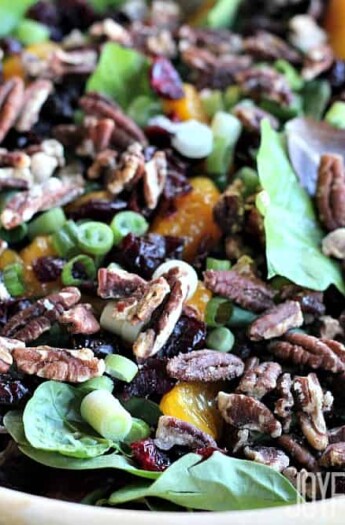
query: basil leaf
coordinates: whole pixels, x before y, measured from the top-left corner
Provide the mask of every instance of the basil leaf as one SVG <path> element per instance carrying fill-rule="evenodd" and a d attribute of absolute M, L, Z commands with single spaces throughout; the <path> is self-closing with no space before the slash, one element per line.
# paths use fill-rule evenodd
<path fill-rule="evenodd" d="M 146 57 L 142 54 L 132 49 L 124 48 L 117 44 L 113 43 L 107 43 L 103 48 L 96 70 L 89 79 L 87 85 L 87 91 L 94 91 L 102 93 L 109 96 L 118 102 L 123 108 L 127 108 L 133 99 L 140 95 L 153 96 L 149 83 L 149 63 Z"/>
<path fill-rule="evenodd" d="M 65 455 L 80 458 L 86 458 L 98 456 L 109 450 L 112 445 L 111 441 L 94 435 L 94 431 L 85 423 L 80 414 L 80 404 L 84 394 L 72 386 L 62 383 L 48 380 L 37 388 L 32 398 L 28 401 L 23 414 L 23 421 L 26 437 L 32 447 L 43 450 L 58 452 Z"/>
<path fill-rule="evenodd" d="M 13 31 L 20 21 L 24 16 L 26 12 L 37 0 L 1 0 L 0 5 L 0 37 L 4 37 Z"/>
<path fill-rule="evenodd" d="M 333 284 L 345 295 L 345 288 L 339 264 L 324 255 L 321 250 L 321 242 L 324 235 L 316 218 L 312 202 L 306 192 L 300 185 L 291 166 L 279 135 L 271 127 L 267 120 L 262 123 L 262 139 L 257 159 L 259 176 L 261 184 L 266 193 L 268 202 L 264 214 L 264 222 L 266 238 L 266 253 L 268 269 L 268 279 L 278 275 L 286 278 L 296 284 L 310 289 L 323 291 Z"/>
<path fill-rule="evenodd" d="M 204 461 L 197 454 L 188 454 L 177 461 L 164 472 L 160 476 L 153 484 L 141 483 L 123 488 L 113 493 L 107 502 L 111 505 L 117 505 L 144 498 L 160 498 L 181 506 L 193 509 L 213 511 L 240 510 L 272 507 L 293 504 L 302 500 L 295 488 L 291 485 L 289 481 L 276 471 L 266 466 L 253 462 L 230 458 L 216 451 L 211 457 Z"/>
<path fill-rule="evenodd" d="M 129 401 L 120 401 L 124 407 L 133 417 L 141 419 L 145 421 L 149 425 L 153 427 L 158 424 L 158 420 L 162 413 L 158 405 L 152 401 L 144 398 L 131 398 Z"/>

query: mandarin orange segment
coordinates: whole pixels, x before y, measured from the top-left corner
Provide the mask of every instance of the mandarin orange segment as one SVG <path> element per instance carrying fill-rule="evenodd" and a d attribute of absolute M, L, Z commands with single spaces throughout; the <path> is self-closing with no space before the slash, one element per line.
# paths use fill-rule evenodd
<path fill-rule="evenodd" d="M 333 48 L 336 55 L 341 59 L 345 59 L 345 0 L 330 0 L 326 18 L 325 26 L 329 34 L 330 43 Z"/>
<path fill-rule="evenodd" d="M 195 292 L 192 297 L 188 300 L 186 304 L 191 307 L 195 309 L 197 313 L 200 320 L 204 321 L 205 316 L 205 312 L 207 304 L 212 296 L 212 292 L 206 288 L 204 284 L 200 280 L 197 287 Z"/>
<path fill-rule="evenodd" d="M 163 100 L 163 107 L 164 111 L 168 116 L 172 115 L 181 121 L 185 121 L 193 119 L 203 122 L 207 122 L 207 116 L 204 112 L 200 97 L 196 89 L 193 85 L 188 84 L 184 84 L 184 90 L 185 94 L 184 98 L 177 100 Z"/>
<path fill-rule="evenodd" d="M 213 218 L 213 208 L 220 196 L 219 190 L 211 180 L 205 177 L 196 177 L 190 181 L 193 188 L 192 192 L 184 196 L 178 197 L 174 202 L 177 211 L 165 216 L 157 216 L 152 225 L 151 231 L 163 235 L 171 235 L 185 238 L 184 258 L 188 261 L 192 261 L 197 254 L 198 249 L 202 241 L 206 243 L 209 248 L 220 239 L 221 233 Z"/>
<path fill-rule="evenodd" d="M 26 75 L 25 72 L 22 62 L 21 58 L 19 55 L 15 55 L 4 60 L 3 65 L 3 77 L 5 81 L 15 76 L 22 78 L 24 80 Z"/>
<path fill-rule="evenodd" d="M 56 256 L 57 254 L 52 244 L 51 237 L 50 235 L 36 237 L 31 243 L 20 252 L 21 257 L 24 263 L 24 280 L 27 287 L 27 294 L 36 296 L 43 295 L 55 288 L 58 284 L 56 282 L 44 284 L 43 286 L 37 278 L 33 269 L 33 265 L 36 260 L 41 257 Z"/>
<path fill-rule="evenodd" d="M 23 262 L 19 254 L 15 251 L 10 249 L 6 249 L 1 253 L 0 258 L 0 270 L 2 270 L 7 266 L 13 263 L 21 263 Z"/>
<path fill-rule="evenodd" d="M 164 415 L 172 416 L 192 424 L 202 431 L 210 435 L 215 439 L 219 438 L 222 430 L 222 419 L 217 409 L 216 397 L 219 390 L 219 386 L 214 384 L 194 383 L 180 382 L 174 388 L 163 396 L 160 404 L 160 408 Z"/>

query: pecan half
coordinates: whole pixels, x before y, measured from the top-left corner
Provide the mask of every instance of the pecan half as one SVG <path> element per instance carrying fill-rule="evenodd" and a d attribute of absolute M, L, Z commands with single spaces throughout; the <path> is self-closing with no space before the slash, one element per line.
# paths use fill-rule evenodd
<path fill-rule="evenodd" d="M 292 409 L 294 405 L 294 400 L 292 392 L 292 381 L 291 374 L 285 373 L 277 380 L 277 392 L 279 397 L 275 403 L 275 407 L 274 412 L 279 418 L 282 422 L 283 426 L 283 431 L 287 433 L 290 429 L 292 417 Z"/>
<path fill-rule="evenodd" d="M 285 361 L 289 361 L 300 366 L 307 366 L 314 369 L 322 369 L 334 373 L 340 373 L 345 371 L 345 347 L 337 341 L 324 339 L 322 340 L 312 336 L 295 332 L 285 334 L 285 341 L 277 341 L 271 342 L 268 346 L 268 350 L 278 357 Z"/>
<path fill-rule="evenodd" d="M 259 68 L 248 68 L 236 74 L 236 80 L 245 94 L 250 96 L 259 101 L 263 98 L 267 99 L 282 105 L 289 106 L 293 100 L 293 94 L 284 76 L 275 71 L 274 69 L 267 66 Z"/>
<path fill-rule="evenodd" d="M 13 350 L 13 357 L 17 367 L 20 372 L 52 380 L 76 383 L 84 382 L 89 379 L 103 375 L 105 368 L 104 361 L 95 358 L 93 352 L 89 349 L 71 350 L 49 347 L 51 346 L 39 346 L 37 347 L 17 348 Z"/>
<path fill-rule="evenodd" d="M 22 106 L 24 97 L 24 81 L 19 77 L 14 76 L 0 86 L 0 143 L 3 141 L 7 134 L 14 124 L 18 116 Z"/>
<path fill-rule="evenodd" d="M 213 210 L 214 219 L 223 232 L 227 234 L 234 234 L 242 230 L 244 215 L 244 200 L 242 194 L 242 186 L 233 182 L 220 197 Z"/>
<path fill-rule="evenodd" d="M 275 293 L 268 285 L 252 274 L 248 273 L 241 273 L 235 270 L 226 271 L 216 270 L 207 270 L 204 274 L 204 280 L 206 287 L 213 292 L 229 299 L 235 302 L 241 306 L 254 312 L 261 312 L 270 308 L 274 305 L 273 300 Z"/>
<path fill-rule="evenodd" d="M 230 380 L 242 375 L 244 368 L 244 364 L 241 359 L 234 355 L 212 350 L 199 350 L 184 354 L 180 354 L 169 361 L 167 365 L 167 369 L 168 375 L 176 379 L 184 381 L 216 382 L 222 380 Z"/>
<path fill-rule="evenodd" d="M 218 407 L 225 421 L 234 427 L 240 429 L 244 429 L 250 431 L 256 431 L 261 433 L 270 435 L 273 439 L 280 436 L 282 432 L 282 428 L 280 422 L 276 420 L 272 413 L 263 403 L 251 397 L 240 394 L 227 394 L 221 391 L 218 395 Z"/>
<path fill-rule="evenodd" d="M 76 304 L 80 299 L 81 295 L 79 289 L 72 287 L 62 289 L 59 293 L 49 295 L 37 301 L 32 305 L 22 310 L 11 318 L 5 325 L 2 330 L 2 335 L 8 337 L 15 338 L 25 342 L 32 341 L 38 338 L 41 334 L 50 329 L 51 325 L 59 319 L 63 312 Z"/>
<path fill-rule="evenodd" d="M 93 309 L 91 304 L 84 303 L 82 304 L 78 304 L 70 309 L 65 311 L 59 318 L 59 323 L 70 325 L 67 330 L 73 334 L 92 334 L 96 333 L 100 330 L 100 326 L 98 322 L 93 313 Z"/>
<path fill-rule="evenodd" d="M 307 471 L 312 472 L 319 470 L 318 466 L 317 461 L 313 455 L 309 451 L 306 447 L 297 441 L 293 436 L 284 434 L 278 438 L 277 442 L 279 446 L 283 448 L 293 460 L 303 467 L 307 469 Z"/>
<path fill-rule="evenodd" d="M 299 63 L 301 58 L 299 54 L 283 40 L 275 35 L 272 34 L 265 31 L 259 31 L 256 35 L 244 39 L 243 43 L 244 51 L 260 60 L 274 60 L 283 59 L 293 63 Z"/>
<path fill-rule="evenodd" d="M 233 108 L 232 112 L 241 122 L 245 130 L 252 133 L 260 134 L 261 126 L 261 122 L 265 119 L 269 120 L 270 124 L 273 129 L 279 129 L 279 121 L 270 113 L 254 105 L 248 105 L 241 103 Z"/>
<path fill-rule="evenodd" d="M 316 318 L 325 313 L 325 306 L 323 302 L 324 297 L 322 292 L 305 289 L 295 285 L 288 285 L 283 287 L 280 293 L 280 300 L 286 300 L 288 299 L 299 302 L 303 313 L 305 318 L 305 322 L 310 319 L 311 322 Z"/>
<path fill-rule="evenodd" d="M 290 301 L 286 301 L 286 302 L 272 308 L 256 319 L 249 328 L 248 334 L 250 339 L 254 341 L 266 340 L 282 336 L 290 329 L 300 327 L 304 321 L 300 305 L 298 302 Z"/>
<path fill-rule="evenodd" d="M 345 260 L 345 228 L 338 228 L 331 232 L 323 239 L 322 244 L 322 252 L 327 256 L 336 258 L 341 260 Z"/>
<path fill-rule="evenodd" d="M 248 368 L 245 372 L 237 388 L 236 392 L 247 395 L 260 400 L 263 397 L 268 393 L 275 389 L 277 385 L 277 381 L 282 372 L 282 368 L 278 363 L 270 362 L 264 362 L 253 367 Z"/>
<path fill-rule="evenodd" d="M 345 468 L 345 442 L 340 442 L 329 445 L 321 457 L 319 461 L 320 466 L 327 468 Z"/>
<path fill-rule="evenodd" d="M 323 413 L 323 405 L 324 395 L 316 374 L 312 373 L 305 377 L 295 377 L 293 383 L 293 392 L 295 396 L 298 409 L 297 415 L 302 431 L 310 445 L 317 450 L 324 450 L 328 444 L 327 428 Z"/>
<path fill-rule="evenodd" d="M 336 443 L 345 442 L 345 425 L 343 425 L 343 426 L 329 430 L 328 433 L 329 443 L 332 444 Z"/>
<path fill-rule="evenodd" d="M 18 119 L 15 126 L 18 131 L 23 132 L 30 131 L 33 126 L 37 123 L 39 116 L 40 110 L 50 94 L 53 90 L 53 84 L 50 80 L 39 79 L 39 80 L 32 82 L 25 90 L 23 102 Z"/>
<path fill-rule="evenodd" d="M 211 436 L 200 430 L 191 424 L 174 417 L 168 416 L 161 416 L 158 422 L 158 426 L 156 431 L 155 442 L 158 447 L 162 450 L 169 450 L 175 446 L 179 446 L 186 447 L 192 450 L 207 447 L 217 447 L 216 441 Z"/>
<path fill-rule="evenodd" d="M 34 185 L 30 190 L 17 194 L 8 201 L 1 214 L 1 220 L 2 224 L 5 229 L 11 229 L 31 219 L 36 212 L 48 210 L 53 207 L 62 206 L 70 202 L 83 193 L 84 180 L 79 176 L 69 177 L 61 179 L 52 177 L 40 185 Z"/>
<path fill-rule="evenodd" d="M 289 466 L 290 462 L 289 457 L 282 451 L 274 447 L 257 446 L 255 447 L 246 446 L 243 451 L 246 458 L 265 465 L 270 467 L 279 472 L 281 472 Z"/>
<path fill-rule="evenodd" d="M 104 299 L 119 299 L 131 296 L 132 294 L 141 289 L 145 288 L 147 282 L 139 276 L 121 269 L 112 269 L 100 268 L 98 272 L 98 288 L 97 292 L 100 297 Z"/>
<path fill-rule="evenodd" d="M 332 231 L 345 226 L 345 170 L 342 156 L 334 154 L 323 154 L 321 160 L 318 175 L 316 199 L 320 219 L 324 226 L 330 231 Z"/>
<path fill-rule="evenodd" d="M 323 73 L 327 72 L 331 68 L 333 64 L 335 59 L 332 47 L 326 44 L 321 45 L 317 46 L 310 49 L 305 57 L 303 68 L 301 73 L 303 78 L 308 81 L 310 81 L 314 79 Z"/>
<path fill-rule="evenodd" d="M 8 372 L 10 368 L 13 363 L 12 352 L 15 348 L 24 348 L 26 344 L 21 341 L 14 339 L 0 336 L 0 373 L 2 374 Z"/>

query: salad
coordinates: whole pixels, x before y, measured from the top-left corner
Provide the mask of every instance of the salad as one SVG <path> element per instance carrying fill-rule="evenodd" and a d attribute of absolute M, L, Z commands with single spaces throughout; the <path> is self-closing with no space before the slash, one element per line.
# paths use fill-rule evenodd
<path fill-rule="evenodd" d="M 300 480 L 314 472 L 320 481 L 332 472 L 345 472 L 345 166 L 345 40 L 338 22 L 345 17 L 345 2 L 314 0 L 219 0 L 195 2 L 128 0 L 0 0 L 0 485 L 25 492 L 94 505 L 155 510 L 225 511 L 290 505 L 322 497 L 318 486 L 301 488 Z M 338 476 L 337 493 L 345 492 L 343 478 Z"/>

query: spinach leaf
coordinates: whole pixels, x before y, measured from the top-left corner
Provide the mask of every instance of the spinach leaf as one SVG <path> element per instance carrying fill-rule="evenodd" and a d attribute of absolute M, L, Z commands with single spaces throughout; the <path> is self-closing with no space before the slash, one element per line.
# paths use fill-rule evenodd
<path fill-rule="evenodd" d="M 89 0 L 91 5 L 95 10 L 96 11 L 100 13 L 104 13 L 106 11 L 111 8 L 120 8 L 125 1 L 126 0 Z"/>
<path fill-rule="evenodd" d="M 85 423 L 80 414 L 80 404 L 84 394 L 71 386 L 63 383 L 52 381 L 47 381 L 38 387 L 26 406 L 23 415 L 23 421 L 26 437 L 32 447 L 43 450 L 58 452 L 65 455 L 80 458 L 87 458 L 102 455 L 111 448 L 112 442 L 95 435 L 93 430 Z"/>
<path fill-rule="evenodd" d="M 333 284 L 344 294 L 345 288 L 339 265 L 322 253 L 320 245 L 324 235 L 317 221 L 311 200 L 304 189 L 300 185 L 291 166 L 279 135 L 272 129 L 268 121 L 264 121 L 262 125 L 262 140 L 257 159 L 259 178 L 267 199 L 267 204 L 263 212 L 266 238 L 266 251 L 268 270 L 268 279 L 277 275 L 282 276 L 301 286 L 315 290 L 324 290 Z"/>
<path fill-rule="evenodd" d="M 6 36 L 13 31 L 20 21 L 24 16 L 29 7 L 37 1 L 35 0 L 1 0 L 0 5 L 0 37 Z"/>
<path fill-rule="evenodd" d="M 200 456 L 192 453 L 183 457 L 162 473 L 158 479 L 152 484 L 142 482 L 121 489 L 113 493 L 106 503 L 112 505 L 117 505 L 138 499 L 154 497 L 163 499 L 184 507 L 201 510 L 218 511 L 252 509 L 294 504 L 301 500 L 300 496 L 287 479 L 274 470 L 258 463 L 230 458 L 216 451 L 212 456 L 203 462 Z"/>
<path fill-rule="evenodd" d="M 205 22 L 206 26 L 214 29 L 227 28 L 232 27 L 235 21 L 240 7 L 244 0 L 216 0 L 215 5 L 208 11 Z"/>
<path fill-rule="evenodd" d="M 124 407 L 132 416 L 143 420 L 149 425 L 153 427 L 157 425 L 159 417 L 163 414 L 162 413 L 158 405 L 152 401 L 144 398 L 132 398 L 127 401 L 121 401 Z"/>
<path fill-rule="evenodd" d="M 311 117 L 317 120 L 321 120 L 324 113 L 330 101 L 332 94 L 332 90 L 330 84 L 327 80 L 314 80 L 314 81 L 307 83 L 303 91 L 304 108 L 304 112 L 307 117 Z"/>
<path fill-rule="evenodd" d="M 142 95 L 152 96 L 152 92 L 149 83 L 149 63 L 146 57 L 142 54 L 132 49 L 126 49 L 115 43 L 107 43 L 103 48 L 97 68 L 88 81 L 87 86 L 87 91 L 94 91 L 102 93 L 109 96 L 118 102 L 123 108 L 127 108 L 129 105 L 137 96 Z"/>

